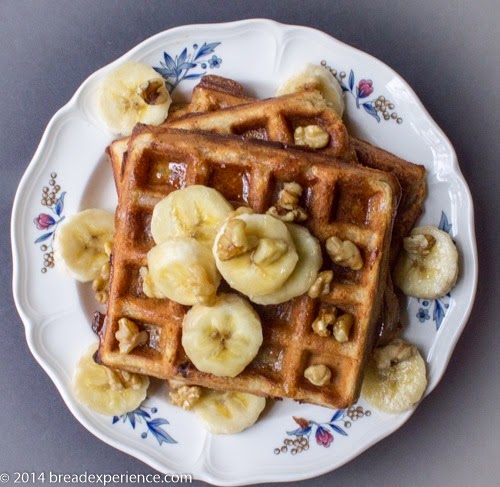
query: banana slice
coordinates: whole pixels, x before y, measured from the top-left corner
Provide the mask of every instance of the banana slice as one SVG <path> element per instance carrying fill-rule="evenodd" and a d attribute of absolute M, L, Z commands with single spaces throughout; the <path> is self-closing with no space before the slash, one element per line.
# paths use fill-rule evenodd
<path fill-rule="evenodd" d="M 273 293 L 279 289 L 293 272 L 298 260 L 298 256 L 291 235 L 284 223 L 270 215 L 254 214 L 241 214 L 226 221 L 216 236 L 213 251 L 217 267 L 230 286 L 246 295 L 256 296 Z"/>
<path fill-rule="evenodd" d="M 295 268 L 290 276 L 285 282 L 282 287 L 275 292 L 267 295 L 255 296 L 249 296 L 250 300 L 258 304 L 266 305 L 283 303 L 308 291 L 316 279 L 319 270 L 323 263 L 321 247 L 318 241 L 305 227 L 295 224 L 286 223 L 295 246 L 299 259 Z"/>
<path fill-rule="evenodd" d="M 100 113 L 105 123 L 112 132 L 124 135 L 130 135 L 135 125 L 140 122 L 145 124 L 158 125 L 164 122 L 167 117 L 171 101 L 164 79 L 151 67 L 141 63 L 129 61 L 123 64 L 108 74 L 103 80 L 97 95 L 97 105 Z"/>
<path fill-rule="evenodd" d="M 93 356 L 97 349 L 97 345 L 92 345 L 78 362 L 73 379 L 73 389 L 76 399 L 82 404 L 101 414 L 120 416 L 139 407 L 146 395 L 149 384 L 149 377 L 110 369 L 94 362 Z"/>
<path fill-rule="evenodd" d="M 195 185 L 174 191 L 156 205 L 153 212 L 151 224 L 151 230 L 155 243 L 160 244 L 173 237 L 190 237 L 194 238 L 204 245 L 212 248 L 217 231 L 224 220 L 233 209 L 224 197 L 215 189 L 200 185 Z"/>
<path fill-rule="evenodd" d="M 339 83 L 331 72 L 322 66 L 311 64 L 307 64 L 294 75 L 283 83 L 276 92 L 276 96 L 280 96 L 306 90 L 315 89 L 319 91 L 329 106 L 334 109 L 338 116 L 342 118 L 345 106 L 342 89 Z"/>
<path fill-rule="evenodd" d="M 206 429 L 213 434 L 232 434 L 241 432 L 255 423 L 264 409 L 266 404 L 266 398 L 247 393 L 209 390 L 204 390 L 201 397 L 194 406 L 194 411 L 203 423 Z"/>
<path fill-rule="evenodd" d="M 432 226 L 415 227 L 408 237 L 404 239 L 404 248 L 401 252 L 394 271 L 394 282 L 406 295 L 420 298 L 435 299 L 448 293 L 455 284 L 458 276 L 458 252 L 449 234 Z"/>
<path fill-rule="evenodd" d="M 104 248 L 112 242 L 114 234 L 114 214 L 98 209 L 88 209 L 67 218 L 57 229 L 54 240 L 54 257 L 56 264 L 80 282 L 88 282 L 98 278 L 104 264 L 109 261 L 109 257 Z"/>
<path fill-rule="evenodd" d="M 364 398 L 376 408 L 389 413 L 398 413 L 406 411 L 422 398 L 427 385 L 425 362 L 415 346 L 397 338 L 384 347 L 375 349 L 373 356 L 366 368 L 361 392 Z"/>
<path fill-rule="evenodd" d="M 184 317 L 182 328 L 182 345 L 189 358 L 198 370 L 220 376 L 235 377 L 250 363 L 257 354 L 263 340 L 262 328 L 259 316 L 248 302 L 243 298 L 234 294 L 222 294 L 216 298 L 215 304 L 210 307 L 199 305 L 193 306 Z"/>
<path fill-rule="evenodd" d="M 149 274 L 155 287 L 163 296 L 184 305 L 193 305 L 199 303 L 210 305 L 214 300 L 216 292 L 220 282 L 220 276 L 217 270 L 211 251 L 196 240 L 188 237 L 178 237 L 170 239 L 163 243 L 152 248 L 147 255 Z"/>

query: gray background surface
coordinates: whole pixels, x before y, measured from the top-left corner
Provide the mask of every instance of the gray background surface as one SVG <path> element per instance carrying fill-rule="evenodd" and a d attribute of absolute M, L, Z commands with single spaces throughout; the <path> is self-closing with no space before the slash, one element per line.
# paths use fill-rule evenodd
<path fill-rule="evenodd" d="M 154 471 L 139 461 L 108 446 L 86 431 L 69 412 L 51 381 L 33 358 L 25 342 L 24 329 L 14 305 L 11 290 L 10 214 L 15 190 L 52 115 L 66 103 L 86 77 L 151 35 L 174 26 L 195 23 L 218 22 L 260 17 L 315 27 L 379 58 L 401 74 L 410 84 L 454 145 L 464 174 L 474 197 L 480 269 L 478 292 L 473 312 L 441 383 L 401 429 L 337 471 L 298 485 L 418 485 L 500 485 L 500 373 L 499 276 L 498 269 L 499 231 L 499 87 L 499 5 L 497 0 L 462 1 L 432 0 L 406 2 L 370 1 L 191 1 L 0 1 L 0 108 L 0 180 L 1 278 L 4 288 L 0 296 L 0 472 L 30 471 L 53 471 L 63 473 L 150 473 Z"/>

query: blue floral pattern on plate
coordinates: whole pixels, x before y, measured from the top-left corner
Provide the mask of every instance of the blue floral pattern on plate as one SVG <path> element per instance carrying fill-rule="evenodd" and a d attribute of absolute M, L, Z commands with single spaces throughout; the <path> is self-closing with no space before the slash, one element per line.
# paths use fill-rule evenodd
<path fill-rule="evenodd" d="M 310 438 L 312 434 L 316 440 L 317 445 L 329 448 L 333 442 L 336 434 L 343 436 L 348 436 L 346 429 L 350 428 L 354 422 L 362 418 L 371 416 L 371 410 L 364 410 L 362 406 L 357 406 L 353 405 L 346 409 L 337 410 L 328 422 L 318 422 L 308 419 L 296 417 L 292 417 L 300 428 L 287 432 L 288 437 L 285 438 L 282 445 L 274 449 L 274 454 L 287 453 L 295 455 L 309 449 L 310 445 Z"/>
<path fill-rule="evenodd" d="M 207 64 L 209 69 L 215 69 L 221 67 L 222 59 L 213 53 L 221 43 L 219 42 L 208 43 L 204 42 L 203 45 L 193 44 L 191 52 L 185 47 L 181 53 L 173 57 L 164 50 L 163 57 L 163 61 L 160 61 L 160 67 L 153 67 L 165 80 L 169 92 L 172 93 L 179 84 L 184 80 L 190 80 L 197 79 L 206 74 Z M 206 70 L 201 72 L 191 72 L 196 68 Z M 209 59 L 206 58 L 212 54 Z"/>
<path fill-rule="evenodd" d="M 61 192 L 61 187 L 57 183 L 57 174 L 52 172 L 47 186 L 42 187 L 42 195 L 41 204 L 51 213 L 41 213 L 34 218 L 33 222 L 38 230 L 45 232 L 35 240 L 34 244 L 41 244 L 40 249 L 44 254 L 44 264 L 41 270 L 42 273 L 46 273 L 48 269 L 53 268 L 54 266 L 53 241 L 58 224 L 62 222 L 65 218 L 63 215 L 64 207 L 64 201 L 66 192 Z"/>
<path fill-rule="evenodd" d="M 164 443 L 173 444 L 177 443 L 163 428 L 164 425 L 170 424 L 169 421 L 163 418 L 153 418 L 152 415 L 157 414 L 158 410 L 155 406 L 151 408 L 144 406 L 140 406 L 139 408 L 120 416 L 114 416 L 112 420 L 112 424 L 117 424 L 120 420 L 124 423 L 129 423 L 135 431 L 137 423 L 145 426 L 146 430 L 141 433 L 141 438 L 146 439 L 149 433 L 157 440 L 160 446 Z"/>

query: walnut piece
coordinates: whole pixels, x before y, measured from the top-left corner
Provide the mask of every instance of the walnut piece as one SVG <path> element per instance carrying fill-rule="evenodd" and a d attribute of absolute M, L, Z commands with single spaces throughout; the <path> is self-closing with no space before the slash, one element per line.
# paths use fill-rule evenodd
<path fill-rule="evenodd" d="M 114 337 L 118 340 L 120 353 L 127 354 L 138 346 L 146 344 L 149 338 L 147 331 L 140 331 L 137 325 L 131 320 L 127 318 L 120 318 L 118 321 L 119 328 Z"/>
<path fill-rule="evenodd" d="M 333 328 L 333 335 L 337 341 L 341 342 L 345 342 L 349 340 L 350 331 L 354 323 L 354 319 L 353 315 L 349 313 L 345 313 L 338 317 L 335 321 Z"/>
<path fill-rule="evenodd" d="M 245 231 L 247 225 L 245 221 L 235 218 L 228 221 L 223 233 L 217 243 L 217 254 L 221 261 L 226 261 L 244 254 L 255 248 L 258 243 L 258 238 L 252 235 L 248 236 Z"/>
<path fill-rule="evenodd" d="M 308 379 L 312 384 L 317 386 L 321 386 L 325 385 L 330 382 L 331 376 L 331 372 L 329 368 L 322 364 L 320 365 L 313 365 L 308 367 L 304 372 L 304 377 Z"/>
<path fill-rule="evenodd" d="M 196 403 L 199 399 L 201 395 L 201 388 L 197 386 L 190 386 L 184 385 L 179 388 L 175 390 L 170 391 L 169 396 L 173 405 L 181 407 L 186 410 L 191 410 Z"/>
<path fill-rule="evenodd" d="M 141 388 L 143 383 L 142 376 L 138 374 L 131 373 L 123 370 L 113 369 L 106 367 L 106 372 L 108 377 L 108 381 L 109 385 L 112 390 L 121 390 L 125 388 L 129 388 L 137 390 Z"/>
<path fill-rule="evenodd" d="M 318 316 L 314 321 L 312 325 L 313 331 L 318 335 L 322 337 L 330 336 L 330 332 L 329 327 L 335 323 L 336 318 L 337 314 L 337 310 L 335 306 L 322 307 Z"/>
<path fill-rule="evenodd" d="M 399 338 L 395 339 L 385 346 L 376 348 L 373 353 L 373 359 L 377 368 L 382 369 L 388 368 L 392 365 L 406 360 L 412 357 L 418 352 L 415 346 Z"/>
<path fill-rule="evenodd" d="M 436 239 L 432 235 L 428 234 L 416 234 L 403 239 L 403 244 L 404 248 L 408 253 L 412 254 L 425 255 L 429 254 L 436 242 Z"/>
<path fill-rule="evenodd" d="M 330 293 L 330 285 L 332 281 L 333 277 L 333 271 L 329 270 L 327 271 L 323 271 L 319 273 L 315 281 L 310 288 L 308 292 L 308 296 L 312 298 L 318 298 L 327 294 Z"/>
<path fill-rule="evenodd" d="M 350 240 L 342 240 L 335 236 L 331 236 L 325 243 L 326 250 L 333 262 L 344 267 L 348 267 L 354 270 L 360 270 L 363 266 L 363 261 L 358 247 Z"/>
<path fill-rule="evenodd" d="M 140 268 L 139 273 L 142 280 L 142 289 L 144 294 L 149 298 L 156 298 L 160 299 L 165 297 L 157 288 L 154 283 L 150 275 L 148 268 L 144 266 Z"/>
<path fill-rule="evenodd" d="M 319 149 L 323 148 L 327 146 L 330 138 L 329 133 L 319 126 L 317 125 L 309 125 L 305 127 L 300 126 L 295 129 L 294 134 L 294 143 L 299 146 L 305 146 L 314 149 Z"/>
<path fill-rule="evenodd" d="M 283 189 L 279 192 L 277 201 L 275 206 L 270 207 L 266 213 L 279 219 L 285 222 L 301 221 L 305 221 L 308 216 L 306 211 L 299 206 L 299 199 L 303 191 L 302 187 L 298 183 L 292 182 L 285 183 Z"/>
<path fill-rule="evenodd" d="M 259 239 L 258 244 L 252 255 L 252 261 L 258 265 L 270 265 L 278 260 L 288 252 L 289 245 L 286 241 L 279 239 L 261 238 L 263 239 Z"/>

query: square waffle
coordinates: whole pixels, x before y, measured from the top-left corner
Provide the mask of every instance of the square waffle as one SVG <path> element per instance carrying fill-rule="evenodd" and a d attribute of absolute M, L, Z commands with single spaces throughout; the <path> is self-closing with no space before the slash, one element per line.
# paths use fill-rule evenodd
<path fill-rule="evenodd" d="M 273 397 L 285 397 L 335 408 L 343 408 L 355 402 L 359 394 L 364 365 L 373 345 L 387 271 L 393 219 L 399 188 L 393 176 L 308 152 L 284 148 L 280 145 L 234 137 L 169 129 L 143 127 L 136 131 L 129 143 L 122 190 L 116 215 L 116 230 L 112 260 L 113 264 L 107 313 L 98 356 L 106 366 L 216 389 L 235 390 Z M 322 244 L 332 235 L 353 241 L 362 251 L 364 266 L 359 272 L 340 267 L 325 256 L 323 270 L 332 269 L 335 276 L 329 294 L 316 299 L 303 295 L 280 305 L 254 306 L 262 321 L 264 342 L 256 358 L 235 378 L 220 377 L 198 371 L 186 356 L 181 344 L 183 317 L 189 308 L 167 299 L 148 299 L 143 292 L 139 269 L 147 263 L 146 255 L 154 244 L 149 227 L 154 205 L 175 189 L 196 183 L 216 188 L 235 206 L 247 205 L 260 214 L 276 203 L 278 193 L 286 182 L 298 182 L 304 190 L 301 205 L 309 215 L 304 223 Z M 354 316 L 354 324 L 347 342 L 341 343 L 330 337 L 321 337 L 313 332 L 311 326 L 323 307 L 333 306 Z M 115 334 L 118 329 L 118 320 L 124 316 L 149 333 L 149 342 L 132 350 L 128 355 L 120 353 Z M 332 372 L 331 383 L 321 387 L 313 385 L 304 376 L 304 369 L 313 364 L 325 364 Z"/>

